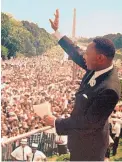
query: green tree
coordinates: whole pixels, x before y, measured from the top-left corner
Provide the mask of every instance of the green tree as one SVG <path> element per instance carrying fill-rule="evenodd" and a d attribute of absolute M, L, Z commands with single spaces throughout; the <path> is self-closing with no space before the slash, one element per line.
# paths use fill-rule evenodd
<path fill-rule="evenodd" d="M 46 51 L 48 49 L 56 45 L 57 43 L 56 39 L 48 33 L 47 33 L 45 29 L 41 28 L 39 28 L 37 24 L 31 23 L 30 23 L 27 21 L 22 21 L 23 25 L 32 35 L 34 39 L 33 41 L 33 45 L 36 49 L 36 54 L 39 55 Z"/>
<path fill-rule="evenodd" d="M 19 51 L 20 47 L 19 49 L 19 42 L 16 36 L 14 35 L 12 35 L 12 28 L 13 28 L 12 24 L 10 20 L 10 17 L 7 15 L 3 13 L 2 12 L 1 19 L 1 44 L 8 49 L 7 54 L 8 54 L 8 58 L 12 57 L 10 56 L 15 56 L 17 51 Z"/>
<path fill-rule="evenodd" d="M 122 48 L 122 34 L 120 33 L 116 33 L 118 34 L 112 34 L 104 35 L 103 38 L 106 38 L 112 40 L 114 44 L 116 49 Z M 93 41 L 94 38 L 89 38 L 89 39 L 81 37 L 82 38 L 78 39 L 78 42 L 84 43 L 88 43 L 92 41 Z M 98 37 L 98 36 L 97 35 L 97 37 Z"/>
<path fill-rule="evenodd" d="M 1 16 L 1 44 L 8 49 L 8 57 L 15 56 L 16 54 L 16 52 L 23 54 L 27 56 L 38 55 L 42 54 L 44 52 L 57 44 L 57 41 L 53 36 L 46 32 L 46 30 L 42 28 L 39 28 L 39 26 L 37 24 L 31 23 L 27 21 L 19 21 L 13 18 L 13 16 L 7 14 L 2 13 Z"/>
<path fill-rule="evenodd" d="M 11 28 L 11 24 L 9 20 L 9 18 L 6 14 L 2 13 L 1 16 L 1 43 L 4 47 L 5 46 L 8 44 L 8 37 L 10 33 Z"/>
<path fill-rule="evenodd" d="M 26 39 L 25 42 L 25 52 L 26 56 L 32 56 L 36 55 L 36 49 L 31 42 L 30 39 Z"/>
<path fill-rule="evenodd" d="M 16 52 L 19 51 L 19 46 L 20 48 L 18 40 L 12 37 L 9 37 L 9 42 L 7 46 L 9 50 L 8 56 L 9 60 L 11 56 L 16 56 Z"/>
<path fill-rule="evenodd" d="M 122 48 L 122 36 L 120 35 L 114 39 L 113 40 L 114 44 L 116 48 L 117 49 Z"/>
<path fill-rule="evenodd" d="M 6 59 L 8 55 L 8 49 L 5 47 L 1 45 L 1 56 L 4 61 L 5 57 Z"/>

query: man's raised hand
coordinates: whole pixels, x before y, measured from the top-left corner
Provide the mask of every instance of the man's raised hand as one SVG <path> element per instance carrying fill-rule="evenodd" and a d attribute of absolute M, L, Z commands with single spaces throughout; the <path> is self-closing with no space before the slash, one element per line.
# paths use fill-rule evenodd
<path fill-rule="evenodd" d="M 59 24 L 59 10 L 57 8 L 55 15 L 54 13 L 55 17 L 54 21 L 53 22 L 50 18 L 49 20 L 51 24 L 51 26 L 54 30 L 54 31 L 58 30 Z"/>

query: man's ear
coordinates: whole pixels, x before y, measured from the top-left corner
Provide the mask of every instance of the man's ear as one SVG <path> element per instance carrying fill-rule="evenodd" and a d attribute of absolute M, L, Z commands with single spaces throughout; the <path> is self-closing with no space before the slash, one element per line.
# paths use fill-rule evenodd
<path fill-rule="evenodd" d="M 100 53 L 97 57 L 98 63 L 101 64 L 102 64 L 106 61 L 107 57 L 105 55 L 101 54 Z"/>

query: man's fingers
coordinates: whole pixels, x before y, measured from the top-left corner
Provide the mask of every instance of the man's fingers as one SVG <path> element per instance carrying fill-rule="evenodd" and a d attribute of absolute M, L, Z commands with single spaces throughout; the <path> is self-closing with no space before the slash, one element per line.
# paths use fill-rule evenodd
<path fill-rule="evenodd" d="M 53 24 L 53 22 L 50 18 L 49 20 L 51 24 L 52 26 Z"/>
<path fill-rule="evenodd" d="M 56 20 L 53 22 L 50 18 L 49 20 L 52 26 L 58 26 L 58 20 Z"/>
<path fill-rule="evenodd" d="M 60 22 L 57 20 L 56 20 L 52 23 L 57 24 Z"/>
<path fill-rule="evenodd" d="M 59 22 L 59 18 L 57 17 L 55 17 L 54 23 L 56 26 Z"/>
<path fill-rule="evenodd" d="M 57 9 L 54 15 L 55 17 L 54 21 L 53 22 L 50 18 L 49 20 L 51 24 L 51 27 L 56 31 L 58 29 L 59 23 L 59 10 Z"/>
<path fill-rule="evenodd" d="M 59 18 L 59 10 L 57 8 L 56 13 L 54 13 L 55 18 Z"/>
<path fill-rule="evenodd" d="M 53 22 L 50 18 L 49 20 L 52 25 Z"/>
<path fill-rule="evenodd" d="M 56 9 L 56 14 L 59 19 L 59 9 Z"/>
<path fill-rule="evenodd" d="M 56 19 L 53 21 L 58 21 L 59 19 L 60 18 L 56 16 L 58 15 L 54 14 L 55 18 Z"/>

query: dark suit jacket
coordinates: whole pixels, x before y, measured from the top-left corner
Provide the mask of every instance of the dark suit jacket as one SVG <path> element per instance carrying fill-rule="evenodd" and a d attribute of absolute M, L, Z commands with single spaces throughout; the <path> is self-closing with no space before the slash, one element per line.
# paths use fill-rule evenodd
<path fill-rule="evenodd" d="M 94 71 L 87 70 L 83 57 L 80 54 L 80 49 L 71 42 L 73 41 L 69 40 L 65 35 L 59 42 L 60 46 L 64 49 L 73 60 L 76 63 L 81 67 L 86 70 L 86 73 L 83 78 L 79 89 L 76 93 L 75 105 L 70 117 L 65 119 L 57 119 L 55 123 L 56 127 L 56 130 L 59 135 L 68 135 L 68 144 L 71 155 L 71 159 L 69 160 L 76 161 L 99 161 L 104 160 L 104 156 L 108 146 L 108 137 L 109 133 L 108 124 L 108 118 L 109 116 L 112 112 L 119 99 L 120 93 L 120 85 L 116 69 L 114 68 L 111 70 L 101 75 L 97 78 L 96 79 L 96 85 L 92 87 L 88 84 L 87 84 L 90 79 L 93 75 Z M 84 96 L 87 95 L 87 98 Z"/>

